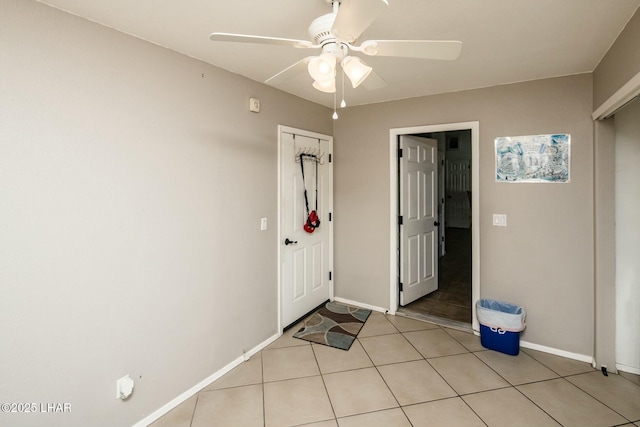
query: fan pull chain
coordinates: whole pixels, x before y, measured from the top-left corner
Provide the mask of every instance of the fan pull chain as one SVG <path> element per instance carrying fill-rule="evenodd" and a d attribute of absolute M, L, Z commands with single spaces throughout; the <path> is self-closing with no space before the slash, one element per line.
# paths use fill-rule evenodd
<path fill-rule="evenodd" d="M 345 75 L 344 68 L 342 68 L 342 100 L 340 106 L 341 108 L 345 108 L 346 107 L 346 103 L 344 97 L 344 87 Z"/>
<path fill-rule="evenodd" d="M 332 116 L 333 119 L 336 120 L 338 119 L 338 116 L 336 108 L 336 92 L 335 90 L 333 94 L 334 96 L 334 112 Z"/>

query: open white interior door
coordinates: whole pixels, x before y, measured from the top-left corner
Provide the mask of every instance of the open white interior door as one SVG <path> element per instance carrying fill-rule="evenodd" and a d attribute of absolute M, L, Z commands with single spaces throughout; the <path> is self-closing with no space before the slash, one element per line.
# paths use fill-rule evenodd
<path fill-rule="evenodd" d="M 400 215 L 402 219 L 400 229 L 400 304 L 404 306 L 427 294 L 438 289 L 438 228 L 437 203 L 438 187 L 438 147 L 437 140 L 401 135 L 399 143 L 401 152 L 399 172 L 400 193 Z"/>
<path fill-rule="evenodd" d="M 333 296 L 330 277 L 332 266 L 332 223 L 330 219 L 333 198 L 332 181 L 332 164 L 330 160 L 332 149 L 332 137 L 304 132 L 281 127 L 280 136 L 280 246 L 281 270 L 280 274 L 281 286 L 281 324 L 285 328 Z M 316 210 L 321 224 L 311 234 L 303 229 L 308 216 L 304 196 L 306 186 L 309 210 Z M 304 175 L 303 181 L 300 154 L 309 154 L 303 157 Z"/>

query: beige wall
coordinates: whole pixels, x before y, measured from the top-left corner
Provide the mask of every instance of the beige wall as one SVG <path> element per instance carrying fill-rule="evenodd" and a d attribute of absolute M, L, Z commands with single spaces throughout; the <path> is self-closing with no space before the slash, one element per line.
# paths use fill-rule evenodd
<path fill-rule="evenodd" d="M 192 59 L 28 0 L 0 0 L 0 290 L 0 322 L 3 331 L 0 346 L 0 394 L 3 402 L 71 403 L 72 414 L 0 414 L 0 426 L 131 426 L 277 332 L 277 124 L 282 124 L 331 135 L 331 111 Z M 137 381 L 133 396 L 126 403 L 115 398 L 115 381 L 128 373 Z M 261 98 L 263 110 L 259 115 L 248 111 L 249 96 Z M 260 217 L 268 217 L 270 229 L 259 231 Z"/>
<path fill-rule="evenodd" d="M 389 205 L 396 202 L 389 199 L 389 130 L 393 128 L 459 122 L 480 121 L 480 225 L 481 251 L 481 297 L 507 300 L 524 306 L 528 313 L 528 326 L 521 339 L 537 344 L 584 355 L 593 354 L 594 290 L 593 263 L 593 164 L 592 83 L 591 74 L 580 75 L 350 108 L 343 112 L 334 127 L 335 175 L 335 244 L 336 296 L 382 307 L 389 306 Z M 570 132 L 572 141 L 571 182 L 567 184 L 499 184 L 495 182 L 493 146 L 495 137 Z M 491 225 L 492 213 L 508 214 L 508 228 L 498 228 Z"/>
<path fill-rule="evenodd" d="M 596 109 L 612 95 L 640 71 L 640 8 L 631 19 L 623 31 L 593 72 L 594 84 L 594 90 L 593 109 Z"/>

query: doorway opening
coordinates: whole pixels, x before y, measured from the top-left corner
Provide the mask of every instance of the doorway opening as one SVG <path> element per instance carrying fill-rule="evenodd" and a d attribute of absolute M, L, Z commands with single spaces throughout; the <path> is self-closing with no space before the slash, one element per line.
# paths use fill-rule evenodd
<path fill-rule="evenodd" d="M 401 312 L 412 313 L 441 318 L 470 325 L 472 318 L 471 266 L 472 262 L 471 237 L 472 212 L 471 203 L 472 198 L 471 179 L 471 129 L 466 130 L 424 133 L 417 136 L 438 140 L 438 219 L 439 225 L 438 278 L 438 286 L 436 290 L 402 307 Z"/>
<path fill-rule="evenodd" d="M 479 199 L 478 170 L 479 126 L 478 121 L 440 125 L 434 125 L 391 130 L 391 187 L 392 215 L 391 240 L 393 244 L 393 252 L 391 287 L 391 311 L 403 315 L 467 329 L 472 328 L 477 331 L 479 327 L 475 315 L 475 304 L 480 294 L 479 269 L 479 238 L 478 211 Z M 404 135 L 438 140 L 438 207 L 438 222 L 437 289 L 412 301 L 401 293 L 406 286 L 400 276 L 407 275 L 402 245 L 401 213 L 404 209 L 401 200 L 403 181 L 398 145 Z"/>

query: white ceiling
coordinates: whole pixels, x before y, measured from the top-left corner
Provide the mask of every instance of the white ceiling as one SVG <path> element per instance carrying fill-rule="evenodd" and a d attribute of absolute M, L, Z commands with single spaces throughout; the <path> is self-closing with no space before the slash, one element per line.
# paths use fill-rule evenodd
<path fill-rule="evenodd" d="M 593 71 L 601 59 L 640 5 L 640 0 L 390 0 L 387 9 L 365 32 L 360 39 L 406 39 L 459 40 L 463 42 L 463 52 L 457 61 L 363 57 L 388 84 L 385 88 L 373 91 L 345 85 L 347 105 L 357 105 Z M 313 19 L 332 10 L 324 0 L 68 0 L 37 0 L 44 3 L 261 82 L 315 51 L 278 46 L 212 42 L 208 39 L 211 32 L 228 32 L 308 40 L 307 27 Z M 312 79 L 304 72 L 277 87 L 285 91 L 320 104 L 333 106 L 333 95 L 320 92 L 311 87 Z"/>

